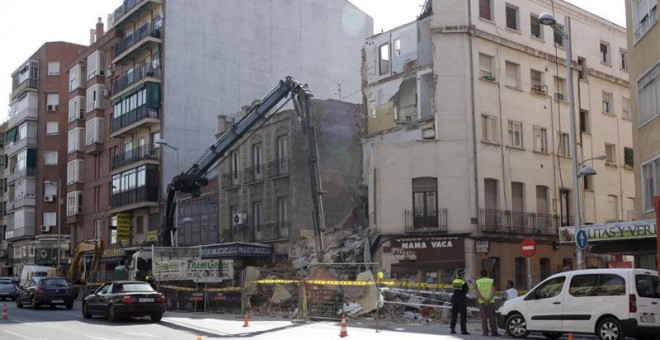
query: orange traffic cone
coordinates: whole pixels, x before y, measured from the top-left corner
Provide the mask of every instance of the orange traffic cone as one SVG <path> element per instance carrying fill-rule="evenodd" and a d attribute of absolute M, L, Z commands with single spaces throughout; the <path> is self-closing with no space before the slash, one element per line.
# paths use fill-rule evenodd
<path fill-rule="evenodd" d="M 202 340 L 202 336 L 197 336 L 197 340 Z"/>
<path fill-rule="evenodd" d="M 342 338 L 348 336 L 347 331 L 347 327 L 346 314 L 344 314 L 342 315 L 341 324 L 341 330 L 339 336 Z"/>
<path fill-rule="evenodd" d="M 7 320 L 8 318 L 8 316 L 7 307 L 5 303 L 3 306 L 2 313 L 2 317 L 1 315 L 2 320 Z"/>
<path fill-rule="evenodd" d="M 249 322 L 248 313 L 245 313 L 244 318 L 244 322 L 243 327 L 249 327 Z"/>
<path fill-rule="evenodd" d="M 568 339 L 566 340 L 574 340 L 574 338 L 572 332 L 569 332 Z"/>

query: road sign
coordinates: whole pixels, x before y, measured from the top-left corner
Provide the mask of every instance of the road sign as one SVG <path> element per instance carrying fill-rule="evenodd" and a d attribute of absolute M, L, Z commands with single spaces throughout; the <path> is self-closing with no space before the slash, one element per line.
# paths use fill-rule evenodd
<path fill-rule="evenodd" d="M 582 229 L 578 229 L 576 233 L 575 242 L 578 248 L 583 250 L 587 248 L 588 242 L 588 237 L 586 231 Z"/>
<path fill-rule="evenodd" d="M 522 255 L 527 257 L 531 257 L 535 254 L 537 249 L 536 246 L 536 242 L 532 239 L 527 238 L 522 241 L 520 245 L 521 245 L 521 253 Z"/>

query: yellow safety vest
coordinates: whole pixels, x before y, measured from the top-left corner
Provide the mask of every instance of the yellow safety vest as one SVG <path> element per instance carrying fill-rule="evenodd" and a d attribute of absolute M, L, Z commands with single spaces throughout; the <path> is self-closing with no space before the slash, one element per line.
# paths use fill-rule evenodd
<path fill-rule="evenodd" d="M 494 282 L 495 281 L 491 278 L 483 277 L 476 281 L 477 288 L 480 294 L 485 297 L 489 296 L 492 294 L 492 290 Z M 495 298 L 494 293 L 489 302 L 494 303 L 495 302 Z M 481 304 L 485 301 L 484 300 L 479 297 L 477 302 Z"/>

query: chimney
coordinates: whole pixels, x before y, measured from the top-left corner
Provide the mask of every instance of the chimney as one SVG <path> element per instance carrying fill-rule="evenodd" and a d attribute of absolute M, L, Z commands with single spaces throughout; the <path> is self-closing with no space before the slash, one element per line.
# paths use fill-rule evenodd
<path fill-rule="evenodd" d="M 95 29 L 90 29 L 90 42 L 89 44 L 90 46 L 94 44 L 95 42 L 96 33 Z"/>
<path fill-rule="evenodd" d="M 101 17 L 98 17 L 98 21 L 97 21 L 95 33 L 96 33 L 96 41 L 100 41 L 103 38 L 104 34 L 104 25 Z"/>
<path fill-rule="evenodd" d="M 220 114 L 216 117 L 218 118 L 217 136 L 218 138 L 220 134 L 221 136 L 227 129 L 228 122 L 227 119 L 227 115 L 221 114 Z"/>

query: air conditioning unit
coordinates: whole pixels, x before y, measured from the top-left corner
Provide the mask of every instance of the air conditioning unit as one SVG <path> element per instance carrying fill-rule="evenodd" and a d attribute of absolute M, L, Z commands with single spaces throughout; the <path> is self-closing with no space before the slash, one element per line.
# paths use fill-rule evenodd
<path fill-rule="evenodd" d="M 103 91 L 103 97 L 108 97 L 110 95 L 110 91 L 106 89 L 101 90 Z"/>
<path fill-rule="evenodd" d="M 59 105 L 47 105 L 47 111 L 52 112 L 57 110 L 58 106 Z"/>
<path fill-rule="evenodd" d="M 234 225 L 243 225 L 247 223 L 247 217 L 245 213 L 237 213 L 233 214 L 233 220 L 232 218 L 233 224 Z"/>
<path fill-rule="evenodd" d="M 50 232 L 50 226 L 46 225 L 42 225 L 41 227 L 41 231 L 44 232 Z"/>
<path fill-rule="evenodd" d="M 44 198 L 44 202 L 54 202 L 54 196 L 52 195 L 45 195 Z"/>

